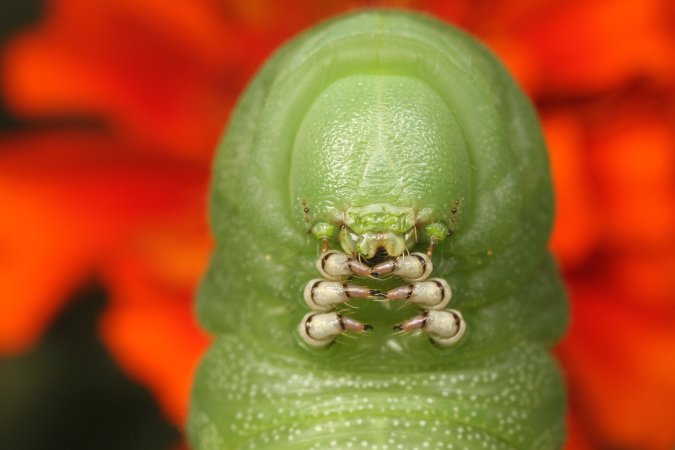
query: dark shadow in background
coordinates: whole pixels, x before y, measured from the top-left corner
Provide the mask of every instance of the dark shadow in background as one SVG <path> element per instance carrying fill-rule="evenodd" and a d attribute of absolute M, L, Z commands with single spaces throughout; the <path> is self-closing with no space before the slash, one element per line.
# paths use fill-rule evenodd
<path fill-rule="evenodd" d="M 69 303 L 36 348 L 24 355 L 14 358 L 0 359 L 0 448 L 10 450 L 93 450 L 121 449 L 130 450 L 168 449 L 179 441 L 179 433 L 165 421 L 149 393 L 125 377 L 107 353 L 97 335 L 98 316 L 105 306 L 105 292 L 95 286 L 85 289 Z"/>
<path fill-rule="evenodd" d="M 41 15 L 42 0 L 2 0 L 0 3 L 0 50 L 12 34 L 33 23 L 37 22 Z M 19 121 L 12 117 L 7 110 L 0 92 L 0 132 L 10 130 L 19 125 Z"/>
<path fill-rule="evenodd" d="M 84 288 L 70 300 L 36 347 L 25 354 L 15 357 L 0 357 L 0 450 L 117 450 L 168 450 L 180 441 L 179 432 L 165 420 L 150 393 L 124 375 L 111 358 L 97 334 L 97 320 L 106 303 L 106 293 L 99 285 L 93 284 Z M 11 35 L 39 19 L 42 5 L 40 0 L 0 0 L 0 48 Z M 18 130 L 28 134 L 35 124 L 15 119 L 8 111 L 0 93 L 0 134 Z M 37 273 L 35 282 L 41 282 Z M 23 301 L 18 298 L 10 301 Z"/>

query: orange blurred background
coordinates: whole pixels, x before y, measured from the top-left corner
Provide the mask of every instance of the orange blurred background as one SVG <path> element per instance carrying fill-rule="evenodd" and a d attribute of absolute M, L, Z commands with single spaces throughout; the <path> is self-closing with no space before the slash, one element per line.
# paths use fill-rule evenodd
<path fill-rule="evenodd" d="M 6 35 L 1 52 L 1 96 L 4 108 L 0 144 L 0 393 L 17 392 L 33 377 L 50 377 L 64 360 L 49 352 L 54 328 L 71 303 L 103 299 L 102 308 L 85 317 L 97 330 L 82 338 L 103 343 L 100 351 L 113 361 L 109 369 L 150 390 L 150 405 L 159 404 L 164 438 L 141 448 L 183 448 L 181 436 L 162 420 L 179 429 L 185 419 L 191 374 L 209 339 L 197 326 L 192 313 L 193 295 L 212 246 L 204 213 L 210 163 L 217 140 L 239 94 L 266 57 L 281 43 L 304 28 L 335 14 L 369 6 L 393 6 L 425 11 L 472 32 L 497 53 L 538 107 L 550 150 L 557 201 L 557 218 L 551 244 L 569 287 L 572 317 L 569 332 L 555 350 L 569 383 L 568 449 L 671 449 L 675 447 L 675 5 L 671 0 L 468 0 L 446 1 L 248 0 L 134 1 L 47 0 L 41 5 L 34 1 L 35 17 Z M 16 362 L 34 354 L 46 355 L 36 367 L 28 365 L 17 375 Z M 17 411 L 4 411 L 0 400 L 0 448 L 3 427 Z M 55 399 L 60 414 L 69 414 L 70 403 Z M 84 367 L 87 357 L 68 362 Z M 92 372 L 106 378 L 108 369 Z M 70 353 L 69 344 L 57 348 Z"/>

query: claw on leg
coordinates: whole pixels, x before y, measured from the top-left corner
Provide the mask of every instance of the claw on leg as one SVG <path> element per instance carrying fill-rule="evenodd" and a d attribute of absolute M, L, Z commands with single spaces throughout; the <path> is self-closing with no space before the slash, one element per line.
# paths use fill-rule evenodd
<path fill-rule="evenodd" d="M 337 305 L 344 303 L 353 298 L 383 298 L 387 295 L 381 291 L 362 286 L 336 281 L 329 281 L 322 279 L 312 279 L 305 287 L 303 294 L 304 299 L 307 304 L 312 310 L 321 312 L 328 311 Z"/>
<path fill-rule="evenodd" d="M 414 253 L 386 261 L 375 266 L 371 272 L 374 277 L 379 277 L 385 274 L 391 274 L 399 277 L 407 281 L 421 281 L 427 278 L 431 274 L 433 267 L 431 259 L 427 254 L 421 253 Z"/>
<path fill-rule="evenodd" d="M 359 333 L 372 329 L 371 325 L 365 324 L 335 312 L 323 313 L 312 312 L 305 315 L 299 325 L 298 331 L 304 342 L 313 347 L 324 347 L 331 344 L 337 336 L 346 331 L 353 331 Z"/>
<path fill-rule="evenodd" d="M 425 331 L 433 342 L 441 346 L 450 346 L 456 343 L 462 338 L 466 331 L 466 324 L 459 312 L 455 310 L 445 310 L 439 311 L 431 310 L 423 313 L 397 325 L 392 328 L 396 331 L 410 332 L 418 329 Z"/>
<path fill-rule="evenodd" d="M 451 289 L 445 280 L 438 278 L 433 278 L 426 281 L 418 282 L 403 286 L 393 289 L 386 293 L 387 300 L 404 300 L 416 304 L 422 308 L 428 310 L 439 310 L 447 306 L 452 296 Z"/>

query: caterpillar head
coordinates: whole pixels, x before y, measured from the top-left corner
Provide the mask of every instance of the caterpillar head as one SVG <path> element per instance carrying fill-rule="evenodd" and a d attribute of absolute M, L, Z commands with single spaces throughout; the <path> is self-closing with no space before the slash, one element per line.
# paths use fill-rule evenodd
<path fill-rule="evenodd" d="M 392 74 L 356 74 L 336 80 L 317 94 L 307 109 L 299 126 L 291 157 L 291 189 L 304 203 L 311 232 L 317 238 L 337 241 L 346 253 L 371 261 L 410 252 L 418 242 L 440 242 L 448 235 L 457 215 L 455 200 L 464 196 L 468 186 L 469 164 L 461 132 L 447 103 L 425 82 L 411 77 Z"/>

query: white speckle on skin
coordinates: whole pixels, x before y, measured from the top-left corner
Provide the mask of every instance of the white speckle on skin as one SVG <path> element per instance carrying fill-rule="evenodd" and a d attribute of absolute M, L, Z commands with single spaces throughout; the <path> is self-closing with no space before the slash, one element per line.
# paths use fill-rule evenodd
<path fill-rule="evenodd" d="M 493 358 L 505 363 L 461 372 L 406 373 L 359 373 L 321 370 L 262 363 L 254 348 L 245 345 L 242 341 L 232 340 L 226 346 L 216 346 L 208 358 L 209 370 L 206 375 L 212 399 L 233 399 L 237 406 L 227 413 L 227 421 L 208 421 L 213 424 L 211 442 L 247 442 L 246 446 L 236 444 L 241 448 L 310 448 L 390 448 L 454 448 L 460 448 L 470 443 L 483 448 L 504 449 L 504 438 L 521 448 L 527 443 L 529 410 L 521 405 L 536 404 L 540 395 L 542 379 L 535 376 L 537 365 L 529 349 L 519 349 L 517 355 L 522 362 L 515 364 L 498 355 Z M 495 434 L 484 432 L 491 428 Z"/>

